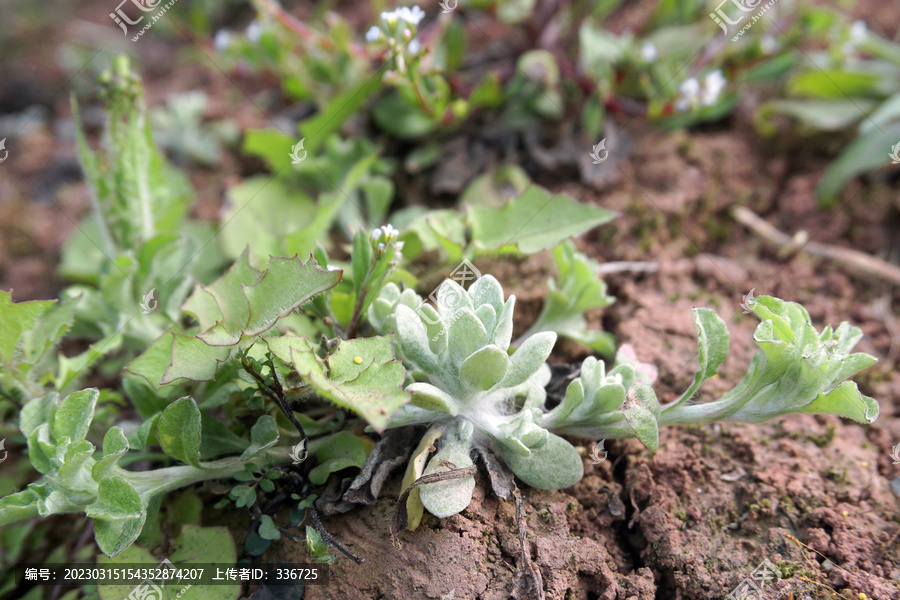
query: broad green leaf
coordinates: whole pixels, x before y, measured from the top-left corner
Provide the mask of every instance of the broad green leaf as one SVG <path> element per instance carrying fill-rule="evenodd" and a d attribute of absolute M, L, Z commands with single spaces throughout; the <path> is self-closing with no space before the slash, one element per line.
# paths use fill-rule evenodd
<path fill-rule="evenodd" d="M 475 485 L 474 476 L 469 476 L 462 478 L 443 481 L 423 485 L 418 488 L 421 502 L 430 513 L 440 518 L 445 518 L 463 511 L 471 501 Z M 451 467 L 445 466 L 443 462 L 451 463 L 457 468 L 470 467 L 473 463 L 469 453 L 469 447 L 474 430 L 470 422 L 460 420 L 454 428 L 442 437 L 438 451 L 430 460 L 423 474 L 427 475 L 451 470 Z"/>
<path fill-rule="evenodd" d="M 164 410 L 157 425 L 157 435 L 160 445 L 165 453 L 182 462 L 200 468 L 201 419 L 201 414 L 194 400 L 189 395 L 175 401 Z"/>
<path fill-rule="evenodd" d="M 265 161 L 272 172 L 277 172 L 290 166 L 292 160 L 291 156 L 292 148 L 299 140 L 295 140 L 277 130 L 271 129 L 251 129 L 244 131 L 242 150 L 245 154 L 261 158 Z"/>
<path fill-rule="evenodd" d="M 316 485 L 321 485 L 326 482 L 330 474 L 351 467 L 362 468 L 366 459 L 366 451 L 361 439 L 349 432 L 339 432 L 316 450 L 315 455 L 319 464 L 309 472 L 309 480 Z"/>
<path fill-rule="evenodd" d="M 53 300 L 13 303 L 11 292 L 0 291 L 0 360 L 10 363 L 14 360 L 14 353 L 23 335 L 31 329 L 39 317 L 50 309 L 57 302 Z"/>
<path fill-rule="evenodd" d="M 266 449 L 277 443 L 279 436 L 275 419 L 270 415 L 262 415 L 253 426 L 250 433 L 251 441 L 251 445 L 245 450 L 241 456 L 241 461 L 246 461 Z"/>
<path fill-rule="evenodd" d="M 822 70 L 816 69 L 803 72 L 792 79 L 788 84 L 787 93 L 792 96 L 803 96 L 813 98 L 842 98 L 878 94 L 879 76 L 872 73 L 857 72 L 838 70 Z"/>
<path fill-rule="evenodd" d="M 87 515 L 94 518 L 95 539 L 101 551 L 108 556 L 116 556 L 128 548 L 140 535 L 146 516 L 140 496 L 131 484 L 118 476 L 100 480 L 97 502 L 84 509 Z"/>
<path fill-rule="evenodd" d="M 509 246 L 516 246 L 520 252 L 531 254 L 553 247 L 565 240 L 583 233 L 616 217 L 615 213 L 591 204 L 579 202 L 567 194 L 553 194 L 537 186 L 530 186 L 519 196 L 511 200 L 502 208 L 498 209 L 471 205 L 468 209 L 468 221 L 472 228 L 472 239 L 477 249 L 496 250 Z"/>
<path fill-rule="evenodd" d="M 493 345 L 488 345 L 470 355 L 460 367 L 459 375 L 462 382 L 467 388 L 473 391 L 487 391 L 503 380 L 510 369 L 518 369 L 523 372 L 528 370 L 531 365 L 524 365 L 523 361 L 515 362 L 515 354 L 512 362 L 506 352 Z M 535 369 L 524 375 L 523 380 L 533 373 L 539 365 Z M 517 381 L 509 386 L 517 385 L 522 381 Z M 539 354 L 539 349 L 534 351 Z"/>
<path fill-rule="evenodd" d="M 562 438 L 551 433 L 546 442 L 539 448 L 533 449 L 529 455 L 525 456 L 506 447 L 501 445 L 500 452 L 503 459 L 517 477 L 530 486 L 540 489 L 548 489 L 552 490 L 570 487 L 579 481 L 583 475 L 584 469 L 581 458 L 573 446 Z"/>
<path fill-rule="evenodd" d="M 186 335 L 178 332 L 172 332 L 170 362 L 159 383 L 165 385 L 182 378 L 197 381 L 209 381 L 214 380 L 218 365 L 229 357 L 231 350 L 228 346 L 210 346 L 198 337 Z"/>
<path fill-rule="evenodd" d="M 88 432 L 93 417 L 96 404 L 99 394 L 99 389 L 91 388 L 72 393 L 61 401 L 55 412 L 53 419 L 53 435 L 58 441 L 66 435 L 73 441 L 83 440 Z"/>
<path fill-rule="evenodd" d="M 461 408 L 459 403 L 455 398 L 436 387 L 426 382 L 415 382 L 406 387 L 406 391 L 411 393 L 411 403 L 416 406 L 427 410 L 444 412 L 454 416 L 458 415 Z"/>

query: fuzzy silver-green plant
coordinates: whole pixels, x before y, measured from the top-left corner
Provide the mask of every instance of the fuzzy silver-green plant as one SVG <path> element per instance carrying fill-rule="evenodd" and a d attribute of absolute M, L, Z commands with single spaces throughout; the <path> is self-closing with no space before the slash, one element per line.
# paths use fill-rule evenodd
<path fill-rule="evenodd" d="M 860 393 L 849 377 L 876 362 L 873 356 L 850 351 L 862 335 L 859 329 L 845 323 L 835 330 L 827 326 L 820 335 L 811 325 L 808 313 L 800 305 L 769 297 L 756 298 L 751 308 L 762 321 L 753 338 L 760 348 L 743 381 L 717 401 L 696 404 L 694 397 L 705 380 L 715 375 L 728 353 L 729 335 L 724 323 L 711 309 L 697 308 L 693 313 L 698 336 L 698 370 L 691 385 L 677 400 L 661 407 L 651 386 L 657 375 L 653 366 L 639 362 L 629 346 L 621 347 L 611 370 L 592 356 L 585 359 L 561 402 L 550 409 L 546 404 L 550 371 L 546 361 L 556 341 L 556 332 L 541 332 L 530 336 L 510 355 L 515 296 L 505 299 L 499 281 L 487 274 L 467 289 L 446 280 L 438 290 L 436 308 L 424 303 L 418 295 L 389 283 L 369 308 L 369 321 L 380 334 L 396 331 L 396 343 L 407 369 L 405 388 L 412 400 L 391 416 L 387 428 L 416 424 L 431 425 L 409 463 L 403 488 L 424 475 L 472 465 L 471 452 L 474 448 L 498 454 L 520 480 L 541 489 L 561 489 L 575 484 L 583 475 L 582 460 L 573 446 L 558 434 L 597 438 L 638 437 L 649 449 L 659 448 L 659 425 L 722 420 L 760 421 L 791 413 L 834 414 L 867 423 L 877 418 L 878 404 Z M 455 514 L 468 507 L 474 488 L 473 476 L 427 484 L 412 490 L 407 504 L 411 528 L 417 524 L 423 507 L 440 518 Z"/>

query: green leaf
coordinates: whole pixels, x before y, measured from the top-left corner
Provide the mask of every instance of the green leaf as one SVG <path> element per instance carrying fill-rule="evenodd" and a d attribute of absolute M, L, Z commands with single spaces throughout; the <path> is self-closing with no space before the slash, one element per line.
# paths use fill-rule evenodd
<path fill-rule="evenodd" d="M 562 438 L 551 433 L 546 442 L 538 448 L 532 450 L 527 457 L 501 444 L 500 450 L 501 456 L 517 477 L 530 486 L 540 489 L 556 490 L 570 487 L 579 481 L 583 475 L 584 469 L 581 458 L 573 446 Z"/>
<path fill-rule="evenodd" d="M 270 415 L 262 415 L 253 426 L 251 429 L 251 445 L 245 450 L 241 456 L 241 461 L 246 461 L 266 449 L 277 443 L 279 436 L 275 419 Z"/>
<path fill-rule="evenodd" d="M 504 207 L 499 209 L 471 205 L 468 209 L 468 220 L 472 228 L 472 239 L 477 249 L 496 250 L 509 246 L 515 246 L 523 253 L 532 254 L 555 246 L 565 240 L 583 233 L 615 218 L 615 213 L 590 204 L 581 203 L 566 194 L 553 194 L 537 186 L 530 186 L 519 196 L 509 201 Z"/>
<path fill-rule="evenodd" d="M 252 506 L 256 501 L 256 492 L 249 486 L 240 485 L 235 487 L 228 493 L 235 501 L 235 507 L 239 508 Z"/>
<path fill-rule="evenodd" d="M 262 158 L 272 172 L 277 172 L 290 166 L 292 161 L 291 157 L 292 147 L 297 141 L 274 129 L 251 129 L 244 130 L 242 150 L 245 154 Z"/>
<path fill-rule="evenodd" d="M 97 502 L 86 507 L 85 511 L 87 515 L 94 518 L 95 539 L 101 551 L 109 557 L 118 555 L 130 546 L 140 534 L 146 517 L 145 508 L 138 493 L 133 486 L 120 477 L 111 477 L 100 481 Z"/>
<path fill-rule="evenodd" d="M 698 360 L 699 368 L 690 387 L 675 401 L 676 405 L 693 397 L 705 381 L 717 374 L 719 368 L 727 356 L 729 348 L 729 334 L 725 323 L 713 310 L 706 308 L 696 308 L 692 310 L 692 314 L 698 338 Z"/>
<path fill-rule="evenodd" d="M 879 129 L 862 135 L 852 142 L 826 170 L 816 187 L 816 196 L 822 205 L 828 207 L 834 206 L 840 193 L 849 181 L 864 173 L 876 170 L 891 163 L 890 153 L 892 147 L 900 138 L 900 122 L 894 122 Z"/>
<path fill-rule="evenodd" d="M 63 400 L 56 409 L 53 419 L 53 434 L 57 441 L 67 436 L 73 441 L 83 440 L 88 432 L 93 417 L 96 404 L 99 394 L 99 389 L 91 388 L 72 393 Z"/>
<path fill-rule="evenodd" d="M 527 371 L 529 367 L 521 365 L 522 361 L 511 361 L 506 352 L 493 345 L 488 345 L 470 355 L 460 367 L 459 376 L 463 384 L 471 391 L 486 391 L 503 381 L 506 388 L 504 376 L 507 376 L 509 370 L 517 368 L 523 371 Z M 524 375 L 523 380 L 533 373 L 540 365 L 536 365 L 534 369 Z M 518 385 L 521 381 L 509 385 Z"/>
<path fill-rule="evenodd" d="M 298 126 L 302 137 L 306 139 L 305 148 L 312 155 L 326 139 L 333 133 L 339 130 L 345 121 L 360 109 L 370 96 L 381 88 L 381 77 L 374 77 L 366 78 L 363 82 L 331 99 L 321 112 L 301 122 Z"/>
<path fill-rule="evenodd" d="M 462 478 L 443 481 L 423 485 L 418 488 L 421 502 L 428 511 L 439 518 L 445 518 L 461 512 L 470 504 L 475 485 L 474 476 L 469 476 Z M 448 471 L 452 468 L 444 465 L 443 461 L 453 464 L 457 468 L 465 468 L 474 464 L 469 454 L 469 447 L 474 430 L 470 422 L 458 421 L 456 426 L 442 437 L 439 450 L 431 459 L 423 474 L 427 475 Z"/>
<path fill-rule="evenodd" d="M 299 374 L 311 384 L 320 394 L 341 406 L 354 411 L 367 420 L 376 431 L 382 431 L 393 413 L 409 401 L 409 394 L 401 389 L 406 375 L 402 363 L 394 358 L 391 337 L 360 338 L 351 340 L 340 340 L 334 352 L 323 361 L 304 338 L 284 336 L 287 340 L 275 345 L 269 340 L 270 347 L 282 345 L 277 354 L 280 358 L 285 357 L 285 345 L 291 349 L 287 354 Z"/>
<path fill-rule="evenodd" d="M 157 425 L 157 435 L 160 445 L 165 453 L 182 462 L 200 468 L 201 418 L 200 412 L 195 402 L 189 395 L 175 401 L 164 410 Z"/>
<path fill-rule="evenodd" d="M 823 70 L 817 69 L 803 72 L 795 77 L 788 83 L 787 90 L 788 95 L 815 98 L 840 98 L 871 95 L 879 93 L 878 86 L 880 82 L 880 77 L 872 73 L 855 72 L 839 70 Z"/>
<path fill-rule="evenodd" d="M 525 382 L 529 377 L 533 375 L 548 358 L 556 341 L 556 332 L 541 332 L 530 337 L 521 345 L 511 357 L 509 368 L 501 384 L 504 387 L 513 387 Z"/>
<path fill-rule="evenodd" d="M 461 408 L 458 401 L 453 397 L 434 386 L 428 383 L 422 382 L 415 382 L 406 387 L 406 391 L 411 393 L 411 403 L 416 406 L 428 410 L 445 412 L 453 416 L 459 414 Z"/>
<path fill-rule="evenodd" d="M 32 329 L 39 317 L 50 309 L 57 302 L 52 300 L 42 301 L 32 301 L 17 303 L 13 303 L 11 292 L 0 291 L 0 360 L 10 363 L 14 360 L 14 353 L 24 334 Z"/>
<path fill-rule="evenodd" d="M 316 485 L 325 484 L 330 474 L 351 467 L 362 468 L 366 459 L 366 452 L 362 441 L 356 436 L 349 432 L 338 432 L 314 452 L 319 464 L 309 472 L 309 480 Z"/>
<path fill-rule="evenodd" d="M 268 515 L 263 515 L 259 527 L 258 531 L 261 538 L 269 540 L 276 540 L 280 539 L 281 535 L 275 524 L 274 520 Z"/>
<path fill-rule="evenodd" d="M 660 414 L 660 407 L 655 392 L 648 384 L 634 384 L 627 392 L 626 399 L 621 409 L 625 420 L 632 429 L 637 437 L 644 445 L 653 450 L 658 449 L 659 445 L 658 422 Z"/>
<path fill-rule="evenodd" d="M 426 114 L 418 106 L 408 103 L 399 93 L 390 93 L 377 100 L 372 108 L 372 116 L 379 127 L 392 135 L 402 139 L 409 139 L 420 138 L 436 130 L 438 125 L 437 121 Z"/>

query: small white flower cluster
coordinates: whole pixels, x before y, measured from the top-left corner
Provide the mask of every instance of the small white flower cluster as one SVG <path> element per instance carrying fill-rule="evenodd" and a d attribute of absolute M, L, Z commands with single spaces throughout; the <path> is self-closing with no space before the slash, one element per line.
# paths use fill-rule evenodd
<path fill-rule="evenodd" d="M 645 41 L 642 45 L 640 50 L 641 57 L 643 61 L 648 63 L 655 62 L 658 58 L 659 55 L 656 46 L 651 42 Z"/>
<path fill-rule="evenodd" d="M 213 42 L 214 48 L 221 53 L 227 50 L 231 43 L 231 32 L 226 29 L 220 29 L 215 34 Z M 244 34 L 248 41 L 255 45 L 258 41 L 263 31 L 263 26 L 261 22 L 255 19 L 246 27 Z"/>
<path fill-rule="evenodd" d="M 676 110 L 682 112 L 702 106 L 707 107 L 712 106 L 716 103 L 727 84 L 727 80 L 722 73 L 722 71 L 718 69 L 706 75 L 702 85 L 696 77 L 692 77 L 683 82 L 679 88 L 680 96 L 676 101 L 675 106 Z"/>
<path fill-rule="evenodd" d="M 851 26 L 849 30 L 849 41 L 845 42 L 842 48 L 843 53 L 846 55 L 851 55 L 856 53 L 857 49 L 857 44 L 866 40 L 869 35 L 869 31 L 865 22 L 861 20 L 856 20 Z"/>
<path fill-rule="evenodd" d="M 367 32 L 365 38 L 368 43 L 375 43 L 386 40 L 390 46 L 398 42 L 394 35 L 399 32 L 403 40 L 408 40 L 406 47 L 407 52 L 412 55 L 417 55 L 421 48 L 420 42 L 414 36 L 416 28 L 425 16 L 425 12 L 417 4 L 411 7 L 400 7 L 394 10 L 381 12 L 379 18 L 379 25 L 373 25 Z"/>
<path fill-rule="evenodd" d="M 389 223 L 386 226 L 375 228 L 371 234 L 371 238 L 373 242 L 377 243 L 377 252 L 383 252 L 387 243 L 394 242 L 394 246 L 398 251 L 402 251 L 403 246 L 403 242 L 396 242 L 400 232 Z"/>

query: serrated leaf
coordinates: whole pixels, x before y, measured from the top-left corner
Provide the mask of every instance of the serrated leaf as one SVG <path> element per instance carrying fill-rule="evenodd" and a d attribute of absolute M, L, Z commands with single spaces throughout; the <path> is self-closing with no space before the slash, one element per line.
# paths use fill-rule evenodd
<path fill-rule="evenodd" d="M 390 336 L 351 340 L 340 340 L 334 352 L 323 361 L 304 338 L 294 338 L 294 346 L 289 346 L 291 360 L 299 374 L 306 379 L 320 394 L 339 405 L 354 411 L 367 420 L 376 431 L 382 431 L 393 413 L 408 402 L 410 394 L 402 389 L 406 371 L 397 359 L 385 360 L 388 356 L 393 357 L 393 347 Z M 284 356 L 284 347 L 278 350 Z"/>

